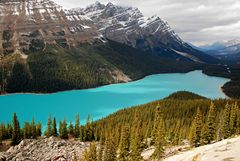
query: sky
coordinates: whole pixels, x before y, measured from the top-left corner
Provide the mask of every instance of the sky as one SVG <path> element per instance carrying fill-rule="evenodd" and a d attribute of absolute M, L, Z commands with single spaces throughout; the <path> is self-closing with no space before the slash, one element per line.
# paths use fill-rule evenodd
<path fill-rule="evenodd" d="M 189 42 L 193 44 L 198 46 L 213 43 L 217 41 L 225 41 L 235 39 L 240 39 L 240 0 L 97 0 L 105 5 L 109 1 L 114 4 L 137 7 L 146 17 L 157 15 L 164 20 L 168 22 L 171 27 L 184 41 Z M 95 2 L 95 0 L 53 0 L 65 8 L 69 8 L 84 7 Z"/>

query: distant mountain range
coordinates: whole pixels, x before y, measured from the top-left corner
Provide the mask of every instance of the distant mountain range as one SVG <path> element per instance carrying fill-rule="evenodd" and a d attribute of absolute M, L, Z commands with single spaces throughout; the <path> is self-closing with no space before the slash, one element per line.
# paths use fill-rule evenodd
<path fill-rule="evenodd" d="M 136 8 L 119 6 L 109 3 L 106 5 L 97 2 L 85 8 L 77 8 L 69 10 L 65 10 L 53 1 L 47 0 L 40 1 L 38 0 L 0 0 L 0 38 L 1 70 L 0 69 L 1 79 L 1 93 L 26 92 L 53 92 L 63 90 L 86 88 L 113 83 L 125 82 L 140 78 L 149 74 L 168 72 L 184 72 L 199 68 L 199 64 L 218 63 L 217 59 L 193 48 L 182 40 L 170 27 L 165 21 L 156 16 L 147 18 Z"/>
<path fill-rule="evenodd" d="M 230 41 L 222 42 L 216 42 L 210 45 L 201 46 L 195 49 L 201 50 L 210 55 L 215 56 L 221 59 L 225 59 L 235 61 L 239 61 L 240 59 L 240 40 L 228 40 Z"/>

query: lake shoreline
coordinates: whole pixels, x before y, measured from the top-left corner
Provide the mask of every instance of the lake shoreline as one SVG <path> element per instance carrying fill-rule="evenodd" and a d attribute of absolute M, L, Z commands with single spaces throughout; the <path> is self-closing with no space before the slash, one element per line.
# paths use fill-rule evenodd
<path fill-rule="evenodd" d="M 3 95 L 0 97 L 1 105 L 7 108 L 2 108 L 2 116 L 0 121 L 7 122 L 12 121 L 6 116 L 11 116 L 15 111 L 21 118 L 21 120 L 31 120 L 32 116 L 38 121 L 46 121 L 48 115 L 56 116 L 59 120 L 65 118 L 68 120 L 72 120 L 75 116 L 76 113 L 79 113 L 81 118 L 84 118 L 84 122 L 88 115 L 94 120 L 102 118 L 123 108 L 135 106 L 162 99 L 177 91 L 189 91 L 206 97 L 211 99 L 220 98 L 226 98 L 226 95 L 220 89 L 223 84 L 228 81 L 228 79 L 211 76 L 211 77 L 204 74 L 199 70 L 186 73 L 157 74 L 155 75 L 147 76 L 143 79 L 126 83 L 109 85 L 91 89 L 66 91 L 53 94 L 31 94 L 33 93 L 25 94 L 13 94 Z"/>
<path fill-rule="evenodd" d="M 65 90 L 54 92 L 45 92 L 47 93 L 41 92 L 26 92 L 12 93 L 2 92 L 5 94 L 0 93 L 0 97 L 16 95 L 23 94 L 29 95 L 27 94 L 42 95 L 52 95 L 60 93 L 71 92 L 84 90 L 88 90 L 95 89 L 107 86 L 122 84 L 124 84 L 139 81 L 148 77 L 150 77 L 154 75 L 158 75 L 173 74 L 185 74 L 196 71 L 201 71 L 201 73 L 210 77 L 214 77 L 221 78 L 229 79 L 228 81 L 232 80 L 230 79 L 225 77 L 221 77 L 217 76 L 209 75 L 203 72 L 203 70 L 201 70 L 195 69 L 197 70 L 192 70 L 185 72 L 162 73 L 152 74 L 141 77 L 137 79 L 133 79 L 127 82 L 112 83 L 110 84 L 102 85 L 90 88 L 75 89 L 69 90 Z M 227 82 L 221 86 L 220 87 L 222 93 L 228 97 L 225 92 L 224 93 L 223 87 Z"/>

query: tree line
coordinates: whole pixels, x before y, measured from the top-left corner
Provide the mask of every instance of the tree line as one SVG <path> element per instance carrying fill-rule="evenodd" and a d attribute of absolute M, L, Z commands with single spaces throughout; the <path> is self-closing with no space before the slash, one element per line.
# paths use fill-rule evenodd
<path fill-rule="evenodd" d="M 49 116 L 47 126 L 44 133 L 45 137 L 59 137 L 63 139 L 73 138 L 77 138 L 82 141 L 92 142 L 89 149 L 82 154 L 82 159 L 86 161 L 95 161 L 129 160 L 137 161 L 142 159 L 141 152 L 148 147 L 154 146 L 155 150 L 152 156 L 153 159 L 159 159 L 164 157 L 164 152 L 167 147 L 175 145 L 181 145 L 185 139 L 189 140 L 191 145 L 196 147 L 202 145 L 208 144 L 240 134 L 240 112 L 238 100 L 229 100 L 221 99 L 217 100 L 199 99 L 180 100 L 176 99 L 166 99 L 131 108 L 121 110 L 103 119 L 94 122 L 88 117 L 85 125 L 80 125 L 80 120 L 79 115 L 76 115 L 74 124 L 65 119 L 58 122 L 58 127 L 56 118 Z M 1 125 L 0 132 L 0 140 L 12 139 L 13 144 L 19 143 L 21 139 L 28 138 L 36 138 L 41 136 L 41 123 L 35 124 L 34 119 L 30 122 L 26 122 L 23 128 L 20 128 L 16 114 L 14 114 L 12 124 Z"/>
<path fill-rule="evenodd" d="M 12 143 L 12 145 L 16 145 L 23 139 L 31 139 L 29 138 L 35 139 L 41 136 L 42 134 L 42 130 L 41 132 L 42 127 L 41 123 L 35 123 L 34 118 L 33 118 L 31 122 L 25 122 L 23 128 L 20 127 L 20 124 L 17 116 L 15 112 L 13 115 L 12 122 L 12 124 L 6 124 L 6 126 L 3 122 L 0 127 L 0 145 L 4 139 L 5 140 L 11 139 Z"/>

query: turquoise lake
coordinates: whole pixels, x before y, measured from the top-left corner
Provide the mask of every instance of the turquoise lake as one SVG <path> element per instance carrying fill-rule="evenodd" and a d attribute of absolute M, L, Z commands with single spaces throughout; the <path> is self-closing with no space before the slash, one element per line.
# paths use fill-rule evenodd
<path fill-rule="evenodd" d="M 0 117 L 0 122 L 10 122 L 12 118 L 12 114 L 16 112 L 21 123 L 21 124 L 25 121 L 30 121 L 34 115 L 35 121 L 40 121 L 45 125 L 47 121 L 48 115 L 55 116 L 57 120 L 66 118 L 69 121 L 74 121 L 76 113 L 79 113 L 82 123 L 83 123 L 88 114 L 95 120 L 106 116 L 123 108 L 142 104 L 163 98 L 174 92 L 182 90 L 190 91 L 210 98 L 225 98 L 225 95 L 221 92 L 220 88 L 228 79 L 216 77 L 212 77 L 205 75 L 200 71 L 195 71 L 183 74 L 158 74 L 149 76 L 137 81 L 123 84 L 118 84 L 103 86 L 98 88 L 63 92 L 52 94 L 39 95 L 33 94 L 16 94 L 0 96 L 0 106 L 1 110 Z"/>

